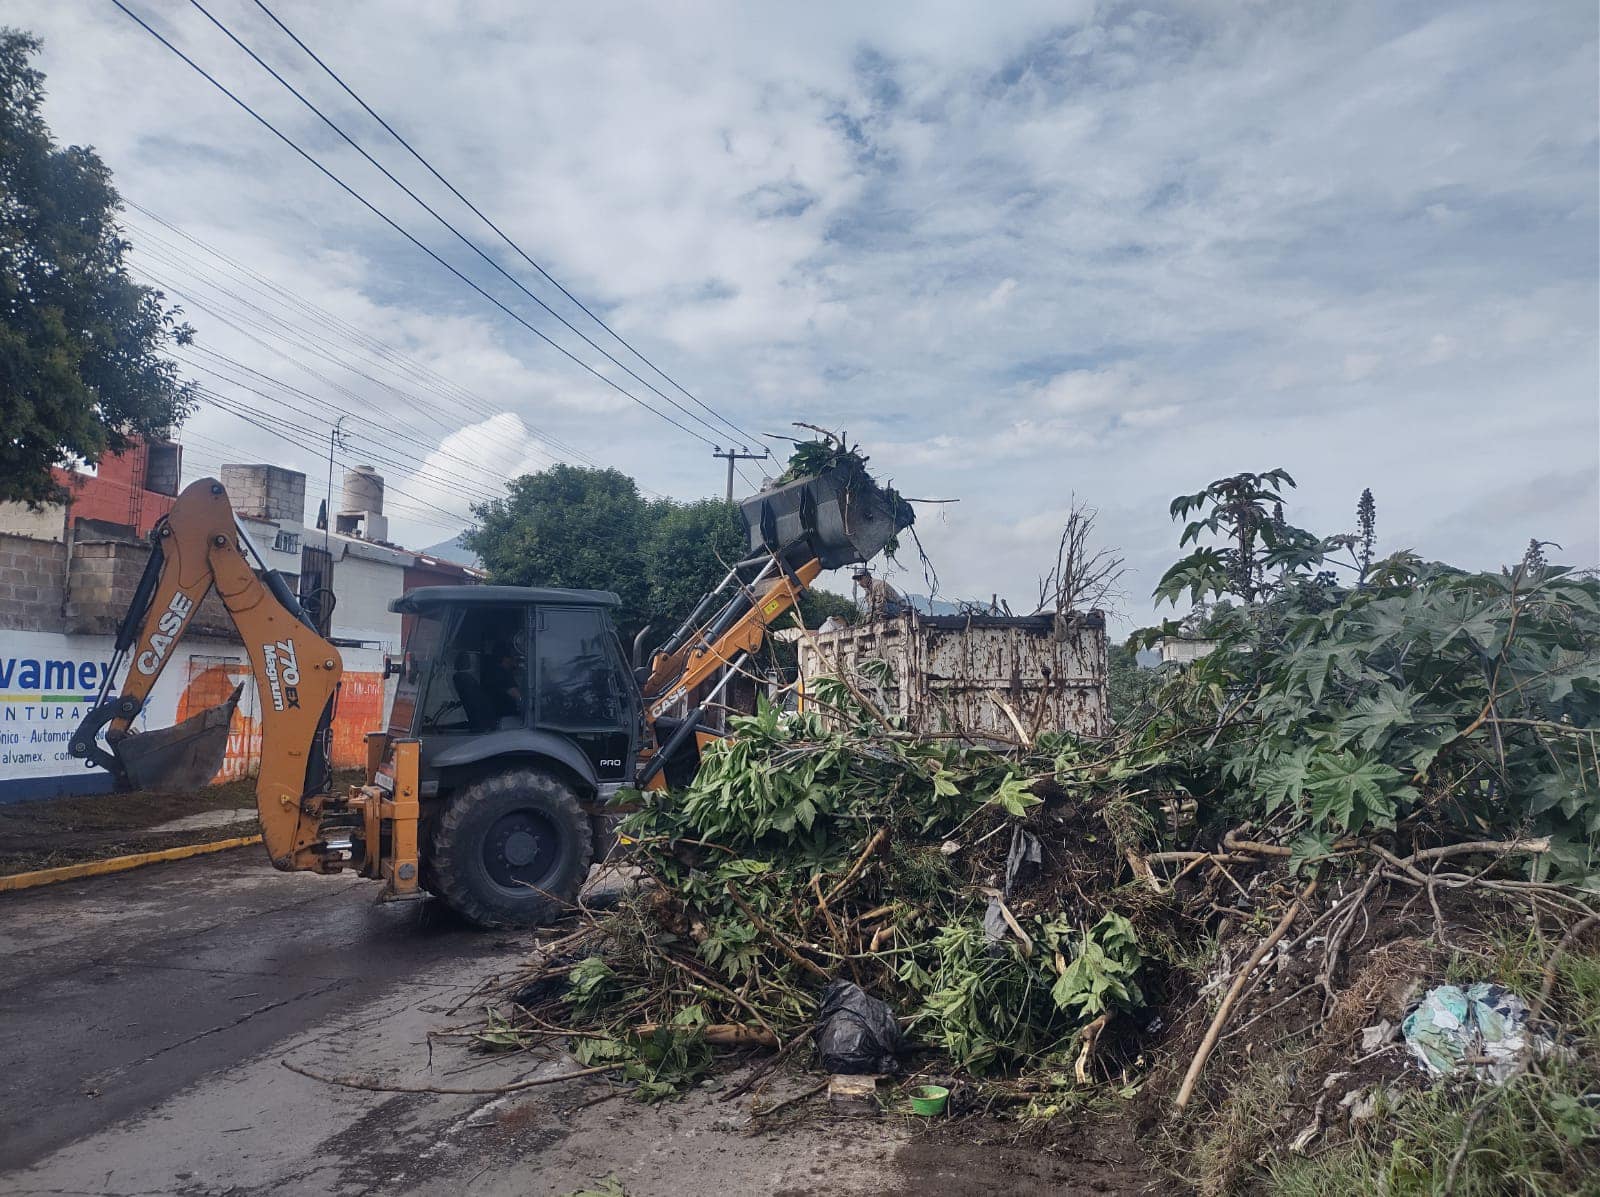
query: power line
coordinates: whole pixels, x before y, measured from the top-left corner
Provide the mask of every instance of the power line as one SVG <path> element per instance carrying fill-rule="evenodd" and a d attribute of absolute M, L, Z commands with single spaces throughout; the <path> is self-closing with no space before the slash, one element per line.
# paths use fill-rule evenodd
<path fill-rule="evenodd" d="M 380 464 L 407 472 L 423 481 L 453 488 L 464 497 L 480 502 L 492 501 L 500 496 L 484 487 L 470 484 L 466 480 L 429 465 L 424 460 L 392 450 L 387 451 L 367 438 L 360 438 L 368 444 L 363 455 Z M 196 386 L 200 394 L 215 403 L 220 401 L 252 411 L 247 402 L 232 396 L 226 396 L 208 387 Z M 279 404 L 292 413 L 305 419 L 322 420 L 321 416 L 278 400 Z M 274 398 L 248 387 L 240 387 L 246 392 L 270 400 Z M 315 429 L 300 429 L 311 435 L 322 436 Z"/>
<path fill-rule="evenodd" d="M 280 348 L 270 345 L 247 332 L 241 325 L 249 325 L 277 339 L 289 340 L 298 347 L 305 348 L 343 369 L 351 369 L 330 345 L 298 323 L 287 320 L 277 312 L 268 310 L 215 282 L 206 274 L 202 285 L 227 297 L 228 301 L 260 315 L 267 324 L 231 310 L 232 318 L 207 302 L 194 297 L 184 287 L 175 285 L 145 266 L 135 267 L 157 283 L 213 315 L 254 343 L 273 352 L 345 397 L 360 411 L 371 405 L 368 398 L 340 385 Z M 238 378 L 188 356 L 196 352 L 252 377 L 269 386 L 287 391 L 336 416 L 357 417 L 357 411 L 347 409 L 200 344 L 192 344 L 174 355 L 191 366 L 226 382 L 243 387 L 262 398 L 274 401 L 275 397 L 260 392 Z M 419 428 L 399 420 L 394 412 L 384 412 L 383 419 L 415 434 L 409 441 L 424 455 L 418 467 L 443 474 L 447 468 L 441 465 L 430 465 L 428 459 L 435 457 L 461 465 L 476 473 L 490 474 L 495 468 L 506 472 L 513 468 L 512 463 L 496 466 L 491 445 L 483 448 L 490 464 L 469 460 L 439 445 L 436 449 Z M 228 265 L 234 272 L 248 276 L 262 285 L 251 288 L 264 295 L 264 288 L 283 293 L 297 311 L 323 312 L 328 320 L 337 322 L 333 315 L 266 278 L 148 210 L 134 204 L 139 211 Z M 199 264 L 178 246 L 150 233 L 164 251 L 156 254 L 147 245 L 145 252 L 164 262 L 172 255 L 170 263 L 199 278 L 212 268 Z M 437 420 L 431 409 L 421 404 L 409 393 L 362 372 L 351 370 L 359 377 L 364 378 L 406 401 L 447 429 L 456 431 L 455 427 Z M 592 459 L 537 428 L 529 428 L 540 440 L 556 445 L 595 465 Z M 352 326 L 347 326 L 363 346 L 373 345 L 398 357 L 403 355 Z M 550 461 L 558 460 L 536 442 L 527 447 Z M 418 370 L 445 381 L 440 375 L 415 362 Z M 477 400 L 489 416 L 502 414 Z M 458 388 L 471 399 L 477 399 L 463 388 Z M 414 467 L 400 466 L 410 472 L 417 472 Z M 286 338 L 282 329 L 296 335 Z M 289 404 L 290 409 L 308 413 Z M 424 379 L 424 388 L 433 389 Z M 495 485 L 504 479 L 496 478 Z M 394 369 L 386 365 L 380 368 Z M 359 418 L 370 419 L 363 414 Z"/>
<path fill-rule="evenodd" d="M 282 303 L 297 309 L 311 318 L 394 362 L 398 368 L 393 372 L 412 375 L 418 381 L 430 379 L 439 387 L 456 392 L 459 397 L 452 400 L 475 410 L 492 411 L 486 401 L 407 354 L 370 335 L 317 304 L 276 283 L 203 240 L 134 202 L 125 201 L 129 207 L 223 263 L 240 278 L 241 284 L 263 293 L 270 292 Z M 147 230 L 137 230 L 141 237 L 150 237 L 169 251 L 187 259 L 188 255 L 178 246 Z M 554 437 L 544 438 L 576 457 L 585 458 L 580 450 L 560 444 Z"/>
<path fill-rule="evenodd" d="M 217 402 L 217 397 L 213 395 L 209 397 L 212 406 L 307 452 L 321 454 L 320 435 L 312 430 L 282 421 L 275 427 L 259 418 L 257 413 Z M 455 523 L 470 522 L 469 518 L 449 511 L 386 481 L 385 488 L 386 492 L 390 490 L 444 516 Z M 338 460 L 348 466 L 355 460 L 347 456 Z M 434 526 L 447 527 L 451 525 L 440 524 Z M 311 438 L 305 440 L 298 437 Z"/>
<path fill-rule="evenodd" d="M 318 331 L 328 330 L 395 364 L 382 367 L 396 376 L 404 376 L 444 402 L 461 406 L 483 418 L 490 419 L 506 413 L 459 383 L 452 381 L 423 363 L 333 314 L 329 310 L 278 284 L 207 242 L 136 203 L 128 202 L 128 206 L 220 261 L 237 276 L 240 284 L 317 322 Z M 191 258 L 180 246 L 141 228 L 139 235 L 152 238 L 168 253 L 173 254 L 191 276 L 208 278 L 206 285 L 225 294 L 230 292 L 210 280 L 215 268 Z M 598 468 L 600 463 L 576 446 L 517 415 L 524 425 L 544 445 L 548 445 L 572 458 Z M 274 346 L 268 346 L 246 332 L 245 337 L 279 355 L 334 389 L 339 385 Z M 280 325 L 292 328 L 318 344 L 325 344 L 302 325 L 296 325 L 251 303 L 251 309 L 267 315 Z M 437 418 L 429 405 L 418 409 L 439 426 L 454 430 L 460 429 Z M 413 397 L 383 381 L 380 385 L 415 407 Z M 541 455 L 555 462 L 555 454 L 540 450 Z M 209 354 L 214 351 L 198 345 L 193 348 Z M 353 393 L 341 389 L 341 393 L 357 399 Z M 348 368 L 341 357 L 337 365 Z"/>
<path fill-rule="evenodd" d="M 385 481 L 386 509 L 391 509 L 418 523 L 437 528 L 459 530 L 459 524 L 472 522 L 470 516 L 457 514 L 422 500 L 416 500 L 410 503 L 396 502 L 389 495 L 390 491 L 415 499 L 406 492 Z M 226 455 L 234 455 L 237 460 L 250 456 L 236 446 L 199 433 L 185 432 L 186 445 L 185 464 L 189 464 L 190 454 L 187 450 L 187 443 L 194 439 L 216 448 L 199 450 L 192 455 L 214 463 L 219 467 L 236 462 L 229 462 Z M 450 519 L 451 523 L 442 523 L 426 518 L 428 511 L 440 512 Z M 308 446 L 277 431 L 274 435 L 297 447 L 310 450 Z M 347 466 L 354 458 L 344 457 L 336 459 Z"/>
<path fill-rule="evenodd" d="M 715 433 L 714 427 L 638 374 L 572 324 L 514 276 L 378 161 L 336 123 L 196 0 L 189 0 L 190 4 L 347 144 L 463 244 L 519 291 L 608 361 L 687 417 Z M 748 439 L 748 434 L 738 433 Z"/>
<path fill-rule="evenodd" d="M 393 411 L 367 414 L 365 409 L 371 408 L 371 401 L 348 388 L 342 386 L 289 354 L 254 337 L 237 323 L 149 271 L 141 268 L 141 272 L 182 298 L 208 312 L 253 342 L 276 353 L 301 370 L 310 375 L 364 411 L 358 417 L 375 424 L 380 418 L 390 430 L 410 433 L 410 441 L 426 452 L 436 452 L 480 471 L 489 472 L 494 465 L 492 458 L 489 465 L 457 457 L 441 446 L 436 449 L 420 428 L 402 419 Z M 357 418 L 358 412 L 339 407 L 328 401 L 273 377 L 205 346 L 192 345 L 187 348 L 322 405 L 326 405 L 337 414 Z M 413 398 L 391 386 L 358 371 L 351 371 L 408 402 Z M 218 374 L 215 370 L 185 354 L 174 352 L 175 356 L 193 367 L 209 373 Z M 436 420 L 448 435 L 460 431 L 459 427 Z M 336 365 L 341 365 L 336 357 L 329 354 L 317 354 Z M 557 460 L 550 452 L 534 449 L 553 462 Z M 418 410 L 427 411 L 424 406 L 411 402 Z M 263 329 L 274 336 L 270 329 Z"/>
<path fill-rule="evenodd" d="M 228 365 L 259 380 L 264 384 L 280 388 L 324 409 L 334 417 L 330 424 L 340 418 L 360 419 L 364 423 L 374 423 L 356 413 L 345 411 L 334 404 L 220 354 L 210 354 Z M 425 462 L 427 457 L 435 455 L 482 473 L 492 473 L 491 468 L 413 438 L 400 437 L 399 441 L 421 451 Z M 254 390 L 251 386 L 228 374 L 195 361 L 183 354 L 175 354 L 180 360 L 205 373 L 295 410 L 292 403 Z"/>
<path fill-rule="evenodd" d="M 280 349 L 253 336 L 244 326 L 253 327 L 273 337 L 286 340 L 398 397 L 416 410 L 427 415 L 449 433 L 461 431 L 460 427 L 438 419 L 428 406 L 409 393 L 350 366 L 322 342 L 274 314 L 249 303 L 225 288 L 213 283 L 202 284 L 259 313 L 274 325 L 300 335 L 292 338 L 237 312 L 227 314 L 141 264 L 137 270 L 160 286 L 218 319 L 254 343 L 275 353 L 360 407 L 370 406 L 370 400 L 341 385 Z M 204 346 L 194 344 L 190 348 L 319 403 L 327 402 Z M 420 440 L 424 435 L 421 429 L 400 419 L 392 411 L 384 413 L 385 419 L 412 433 L 415 440 L 429 452 L 436 452 L 480 471 L 489 472 L 494 463 L 491 456 L 490 466 L 460 458 L 441 447 L 436 449 Z M 527 447 L 553 463 L 558 460 L 552 453 L 535 444 Z M 179 353 L 180 358 L 196 368 L 209 371 L 207 367 Z M 355 412 L 333 407 L 338 414 L 356 416 Z M 507 469 L 509 464 L 494 468 Z M 502 413 L 490 412 L 491 417 Z"/>
<path fill-rule="evenodd" d="M 559 282 L 439 171 L 356 92 L 261 0 L 253 0 L 266 16 L 321 68 L 324 72 L 437 180 L 533 269 L 622 346 L 683 395 L 713 416 L 738 436 L 753 444 L 760 440 L 742 429 L 680 384 L 619 334 Z"/>
<path fill-rule="evenodd" d="M 596 378 L 651 413 L 705 444 L 715 443 L 657 409 L 590 365 L 548 336 L 479 285 L 401 226 L 262 116 L 197 63 L 118 0 L 111 0 L 115 6 L 171 52 L 312 166 L 379 219 L 476 293 L 510 318 Z"/>

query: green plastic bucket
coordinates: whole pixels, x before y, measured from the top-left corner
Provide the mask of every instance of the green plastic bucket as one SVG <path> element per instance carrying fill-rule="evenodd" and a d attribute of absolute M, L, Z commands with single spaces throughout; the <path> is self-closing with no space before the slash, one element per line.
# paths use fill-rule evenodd
<path fill-rule="evenodd" d="M 946 1087 L 935 1085 L 923 1085 L 911 1090 L 911 1108 L 914 1113 L 923 1116 L 937 1116 L 944 1113 L 949 1093 Z"/>

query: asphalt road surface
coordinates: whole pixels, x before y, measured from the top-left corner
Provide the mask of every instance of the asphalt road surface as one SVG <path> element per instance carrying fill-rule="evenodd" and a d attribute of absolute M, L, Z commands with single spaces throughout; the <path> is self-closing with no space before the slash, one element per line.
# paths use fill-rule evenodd
<path fill-rule="evenodd" d="M 752 1124 L 748 1099 L 726 1104 L 713 1089 L 658 1107 L 641 1107 L 593 1077 L 512 1093 L 405 1093 L 346 1088 L 290 1072 L 283 1062 L 370 1085 L 481 1089 L 576 1068 L 565 1055 L 469 1055 L 461 1039 L 429 1034 L 471 1022 L 473 994 L 485 980 L 518 967 L 533 946 L 532 936 L 474 932 L 431 901 L 375 906 L 372 882 L 272 872 L 259 848 L 251 848 L 0 897 L 0 1194 L 569 1194 L 614 1174 L 631 1197 L 703 1192 L 777 1194 L 988 1193 L 1003 1169 L 1007 1194 L 1136 1191 L 1093 1181 L 1077 1163 L 1007 1149 L 920 1140 L 902 1119 L 830 1117 L 819 1101 L 788 1111 L 771 1130 Z M 813 1082 L 810 1077 L 778 1081 L 761 1099 L 768 1103 Z"/>

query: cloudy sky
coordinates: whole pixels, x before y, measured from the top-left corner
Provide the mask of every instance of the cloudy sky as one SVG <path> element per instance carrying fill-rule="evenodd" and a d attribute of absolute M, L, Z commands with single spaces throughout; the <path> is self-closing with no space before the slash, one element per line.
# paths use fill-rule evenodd
<path fill-rule="evenodd" d="M 1301 483 L 1291 518 L 1322 533 L 1349 529 L 1361 487 L 1375 490 L 1381 546 L 1485 568 L 1518 558 L 1530 536 L 1562 542 L 1561 560 L 1600 563 L 1600 402 L 1597 398 L 1597 14 L 1593 2 L 1053 4 L 657 4 L 266 0 L 280 18 L 545 270 L 665 372 L 746 434 L 788 432 L 796 419 L 847 430 L 906 495 L 960 499 L 923 512 L 918 526 L 946 594 L 1030 600 L 1072 495 L 1099 507 L 1102 537 L 1129 557 L 1127 619 L 1146 619 L 1150 587 L 1176 552 L 1169 497 L 1238 470 L 1286 467 Z M 208 10 L 524 286 L 687 410 L 672 407 L 571 334 L 364 161 L 188 2 L 124 2 L 363 196 L 520 317 L 690 431 L 679 429 L 572 363 L 382 223 L 105 0 L 7 0 L 3 20 L 41 35 L 54 133 L 101 152 L 126 199 L 135 264 L 182 301 L 200 337 L 184 368 L 219 394 L 184 429 L 193 474 L 239 458 L 286 463 L 325 479 L 318 457 L 336 409 L 351 413 L 349 459 L 376 460 L 391 483 L 392 536 L 418 546 L 442 539 L 509 476 L 559 459 L 616 464 L 652 492 L 688 499 L 720 491 L 724 468 L 710 453 L 738 435 L 622 349 L 463 207 L 248 0 L 202 0 Z M 917 567 L 889 576 L 926 592 Z"/>

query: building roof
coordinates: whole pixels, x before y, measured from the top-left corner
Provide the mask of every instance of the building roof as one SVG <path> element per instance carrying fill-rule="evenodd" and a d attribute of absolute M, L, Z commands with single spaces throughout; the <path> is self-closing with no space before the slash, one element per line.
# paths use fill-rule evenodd
<path fill-rule="evenodd" d="M 497 604 L 594 606 L 615 607 L 620 605 L 620 599 L 615 593 L 607 591 L 497 585 L 421 586 L 390 602 L 389 609 L 397 613 L 414 614 L 431 607 L 447 604 L 493 605 Z"/>

